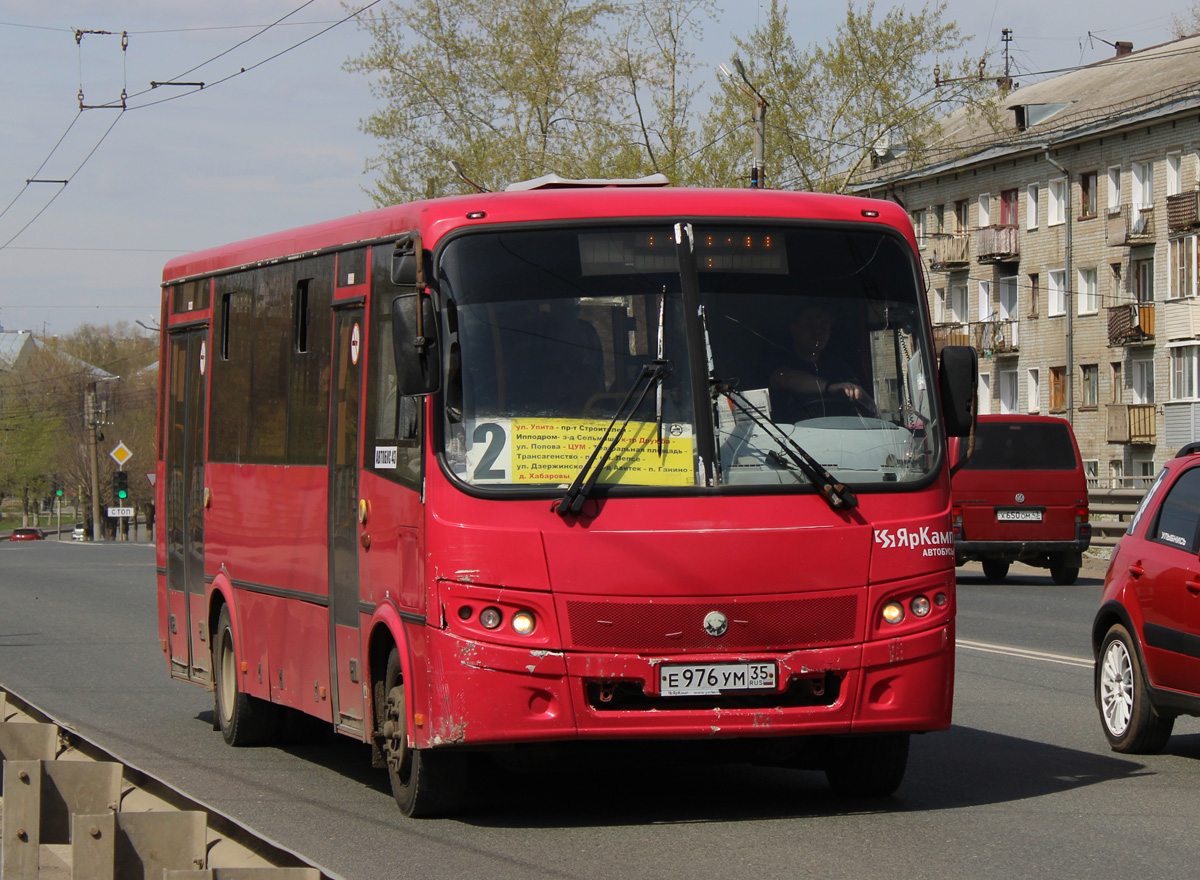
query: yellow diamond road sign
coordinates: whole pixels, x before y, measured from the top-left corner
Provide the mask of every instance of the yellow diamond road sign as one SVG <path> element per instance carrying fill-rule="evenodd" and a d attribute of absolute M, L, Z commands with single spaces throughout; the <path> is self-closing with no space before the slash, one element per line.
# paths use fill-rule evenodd
<path fill-rule="evenodd" d="M 119 442 L 117 446 L 109 453 L 111 458 L 116 461 L 119 466 L 123 467 L 125 463 L 132 457 L 133 453 L 123 442 Z"/>

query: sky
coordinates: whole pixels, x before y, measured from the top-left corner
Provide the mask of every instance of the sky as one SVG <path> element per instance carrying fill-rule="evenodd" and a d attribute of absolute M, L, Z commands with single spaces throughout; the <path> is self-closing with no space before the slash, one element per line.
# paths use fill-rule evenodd
<path fill-rule="evenodd" d="M 377 143 L 360 131 L 360 122 L 379 107 L 364 76 L 343 70 L 344 61 L 369 49 L 369 36 L 346 17 L 371 0 L 192 0 L 0 0 L 0 328 L 63 336 L 86 324 L 134 323 L 157 327 L 162 265 L 179 254 L 371 209 L 367 160 L 379 152 Z M 947 16 L 968 36 L 970 57 L 993 56 L 988 73 L 1001 72 L 1001 30 L 1011 29 L 1010 53 L 1017 80 L 1041 71 L 1099 61 L 1114 54 L 1110 43 L 1126 39 L 1139 49 L 1168 40 L 1171 15 L 1189 8 L 1191 0 L 947 0 Z M 723 11 L 694 47 L 707 89 L 717 87 L 717 67 L 734 53 L 733 35 L 747 36 L 770 0 L 722 0 Z M 790 0 L 793 36 L 800 46 L 832 38 L 846 8 L 839 0 Z M 150 84 L 168 81 L 206 83 L 204 89 Z M 876 16 L 896 3 L 876 0 Z"/>

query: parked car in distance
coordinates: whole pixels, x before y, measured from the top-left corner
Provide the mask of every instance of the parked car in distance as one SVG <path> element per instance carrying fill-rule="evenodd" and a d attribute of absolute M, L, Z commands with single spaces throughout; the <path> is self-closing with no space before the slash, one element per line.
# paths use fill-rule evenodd
<path fill-rule="evenodd" d="M 45 536 L 41 529 L 25 527 L 14 529 L 9 538 L 10 541 L 22 541 L 43 540 Z"/>
<path fill-rule="evenodd" d="M 1154 753 L 1165 747 L 1178 715 L 1200 715 L 1200 443 L 1191 443 L 1163 468 L 1139 506 L 1127 530 L 1114 549 L 1092 632 L 1095 698 L 1105 735 L 1115 752 Z"/>
<path fill-rule="evenodd" d="M 978 417 L 973 450 L 968 458 L 968 438 L 951 438 L 952 486 L 952 520 L 957 566 L 972 560 L 981 560 L 986 579 L 994 584 L 1004 580 L 1012 561 L 1049 569 L 1055 584 L 1074 584 L 1091 537 L 1086 477 L 1070 422 L 1060 418 L 1030 415 L 986 415 Z"/>
<path fill-rule="evenodd" d="M 79 541 L 84 541 L 86 538 L 85 527 L 83 522 L 79 522 L 74 525 L 72 533 L 72 540 Z"/>

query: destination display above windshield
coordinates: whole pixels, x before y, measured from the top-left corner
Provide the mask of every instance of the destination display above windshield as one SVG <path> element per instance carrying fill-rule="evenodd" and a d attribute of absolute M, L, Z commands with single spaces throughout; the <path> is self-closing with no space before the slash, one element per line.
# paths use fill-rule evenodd
<path fill-rule="evenodd" d="M 563 485 L 571 483 L 585 465 L 610 424 L 607 420 L 549 418 L 476 420 L 467 424 L 467 481 L 474 483 L 525 485 Z M 597 483 L 654 486 L 686 486 L 694 483 L 694 445 L 691 425 L 666 422 L 662 428 L 661 455 L 657 425 L 653 422 L 630 422 L 601 472 Z M 610 442 L 619 426 L 615 426 L 609 437 Z"/>

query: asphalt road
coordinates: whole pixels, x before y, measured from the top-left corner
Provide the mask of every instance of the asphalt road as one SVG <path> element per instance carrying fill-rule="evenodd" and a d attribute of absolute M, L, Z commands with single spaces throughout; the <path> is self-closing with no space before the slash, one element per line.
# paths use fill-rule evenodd
<path fill-rule="evenodd" d="M 915 739 L 907 779 L 895 798 L 880 802 L 836 799 L 819 774 L 713 762 L 675 749 L 569 750 L 551 765 L 490 767 L 472 783 L 463 813 L 453 820 L 411 821 L 399 816 L 380 772 L 370 769 L 366 746 L 296 725 L 282 746 L 231 750 L 211 728 L 211 695 L 168 678 L 156 630 L 152 547 L 135 544 L 95 545 L 48 541 L 0 545 L 0 684 L 65 721 L 123 759 L 234 816 L 346 878 L 604 878 L 951 878 L 1181 876 L 1193 872 L 1197 853 L 1194 819 L 1200 771 L 1200 720 L 1182 718 L 1164 755 L 1134 758 L 1117 756 L 1106 747 L 1092 701 L 1088 625 L 1097 602 L 1103 569 L 1088 570 L 1075 587 L 1054 587 L 1046 573 L 1016 566 L 1007 584 L 991 587 L 972 569 L 960 569 L 959 649 L 954 728 Z"/>

